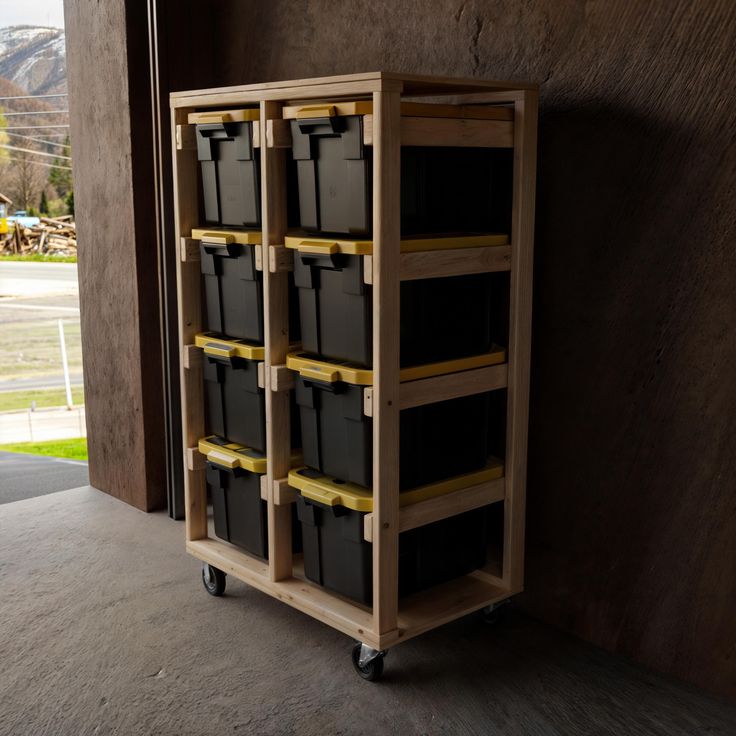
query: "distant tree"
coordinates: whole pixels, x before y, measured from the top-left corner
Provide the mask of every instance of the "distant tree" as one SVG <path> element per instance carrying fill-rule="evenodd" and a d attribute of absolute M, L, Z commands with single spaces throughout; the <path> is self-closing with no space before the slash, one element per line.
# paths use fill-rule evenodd
<path fill-rule="evenodd" d="M 74 195 L 73 190 L 68 193 L 66 198 L 66 202 L 68 214 L 73 215 L 75 214 L 74 203 Z"/>
<path fill-rule="evenodd" d="M 69 169 L 69 160 L 58 158 L 54 160 L 53 168 L 50 171 L 48 179 L 50 184 L 56 189 L 59 197 L 66 197 L 72 189 L 72 173 Z M 63 144 L 62 155 L 67 156 L 71 156 L 71 150 L 69 137 L 67 136 Z"/>
<path fill-rule="evenodd" d="M 45 189 L 42 191 L 39 206 L 39 210 L 42 215 L 49 215 L 49 206 Z"/>
<path fill-rule="evenodd" d="M 14 206 L 18 209 L 28 210 L 38 202 L 39 194 L 46 183 L 46 177 L 42 167 L 38 165 L 31 154 L 23 152 L 14 152 L 14 160 L 7 168 L 7 172 L 3 177 L 3 186 L 7 189 L 6 193 L 14 203 Z"/>

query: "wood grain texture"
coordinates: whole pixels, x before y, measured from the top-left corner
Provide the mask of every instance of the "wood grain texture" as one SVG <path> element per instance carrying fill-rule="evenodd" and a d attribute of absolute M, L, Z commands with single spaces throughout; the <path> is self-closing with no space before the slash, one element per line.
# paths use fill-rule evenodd
<path fill-rule="evenodd" d="M 71 0 L 65 4 L 71 136 L 74 148 L 74 181 L 79 249 L 79 278 L 90 484 L 145 511 L 166 506 L 164 433 L 156 240 L 153 217 L 136 217 L 136 213 L 150 212 L 155 201 L 146 34 L 128 36 L 128 29 L 146 23 L 145 6 L 127 7 L 123 0 L 114 0 L 92 13 L 82 0 Z"/>

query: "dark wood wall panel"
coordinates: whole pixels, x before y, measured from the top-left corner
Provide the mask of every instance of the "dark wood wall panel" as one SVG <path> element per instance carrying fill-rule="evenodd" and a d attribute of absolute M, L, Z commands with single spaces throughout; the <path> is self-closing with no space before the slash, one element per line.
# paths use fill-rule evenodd
<path fill-rule="evenodd" d="M 728 0 L 679 0 L 588 2 L 569 0 L 382 1 L 274 0 L 268 3 L 219 2 L 190 20 L 215 53 L 190 57 L 202 85 L 221 85 L 381 69 L 495 78 L 525 78 L 542 82 L 529 489 L 527 591 L 521 600 L 530 611 L 593 642 L 661 670 L 721 692 L 736 694 L 736 385 L 736 288 L 733 56 L 736 40 L 736 4 Z M 180 72 L 175 88 L 190 86 Z"/>
<path fill-rule="evenodd" d="M 94 4 L 80 0 L 65 0 L 65 13 L 72 141 L 75 160 L 74 182 L 79 246 L 79 278 L 90 475 L 90 484 L 142 509 L 149 510 L 165 506 L 165 480 L 157 255 L 155 241 L 153 157 L 151 151 L 151 109 L 145 3 L 114 0 Z"/>

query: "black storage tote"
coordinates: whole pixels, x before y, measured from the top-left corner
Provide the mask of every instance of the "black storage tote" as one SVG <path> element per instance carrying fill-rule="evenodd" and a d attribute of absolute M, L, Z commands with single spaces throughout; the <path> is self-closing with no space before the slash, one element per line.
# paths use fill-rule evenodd
<path fill-rule="evenodd" d="M 364 257 L 372 252 L 371 241 L 329 241 L 290 236 L 285 239 L 287 247 L 294 250 L 294 280 L 299 293 L 299 310 L 302 346 L 305 351 L 326 358 L 350 362 L 367 367 L 372 364 L 372 287 L 365 283 Z M 400 287 L 400 365 L 404 367 L 459 358 L 488 352 L 494 343 L 506 344 L 508 332 L 507 311 L 493 308 L 508 301 L 509 278 L 506 272 L 403 281 Z M 504 234 L 452 238 L 402 240 L 402 252 L 506 245 L 509 239 Z"/>
<path fill-rule="evenodd" d="M 252 554 L 264 559 L 268 558 L 267 502 L 261 498 L 261 480 L 266 472 L 266 458 L 263 454 L 216 437 L 210 437 L 200 440 L 198 449 L 206 458 L 206 481 L 212 500 L 215 535 L 240 547 Z M 299 553 L 302 547 L 301 527 L 294 512 L 292 527 L 292 550 Z"/>
<path fill-rule="evenodd" d="M 286 365 L 298 373 L 295 377 L 295 393 L 300 415 L 304 464 L 323 473 L 365 487 L 370 487 L 372 480 L 372 419 L 364 414 L 364 390 L 372 384 L 372 372 L 316 360 L 302 354 L 290 354 Z M 483 468 L 488 460 L 489 432 L 496 431 L 497 421 L 492 424 L 490 394 L 483 393 L 402 410 L 400 414 L 400 489 L 408 489 Z M 503 362 L 506 352 L 499 351 L 453 363 L 455 371 Z M 435 368 L 441 372 L 448 367 L 444 365 L 429 366 L 402 372 L 402 380 L 436 375 Z"/>
<path fill-rule="evenodd" d="M 206 323 L 209 331 L 262 344 L 264 340 L 263 281 L 261 250 L 261 231 L 237 231 L 193 229 L 192 238 L 200 241 L 201 270 L 204 281 Z M 293 274 L 289 272 L 289 320 L 290 340 L 299 342 L 300 337 L 298 303 Z"/>
<path fill-rule="evenodd" d="M 297 164 L 300 219 L 301 227 L 309 232 L 346 234 L 356 236 L 369 236 L 372 230 L 372 145 L 366 145 L 365 115 L 372 114 L 372 102 L 342 102 L 331 104 L 283 108 L 284 117 L 290 119 L 293 157 Z M 513 163 L 513 148 L 410 146 L 401 148 L 401 231 L 403 235 L 438 233 L 509 232 L 511 215 Z M 469 107 L 404 103 L 401 110 L 402 116 L 460 118 L 470 117 L 489 122 L 513 119 L 513 110 L 500 107 Z"/>
<path fill-rule="evenodd" d="M 297 511 L 302 530 L 305 575 L 310 580 L 365 605 L 372 604 L 372 544 L 364 540 L 364 516 L 374 509 L 371 491 L 325 476 L 306 468 L 289 472 L 289 484 L 298 490 Z M 485 565 L 487 554 L 487 506 L 404 532 L 399 535 L 399 595 L 404 596 L 471 572 Z M 481 471 L 456 478 L 451 482 L 438 483 L 400 494 L 401 507 L 502 477 L 504 465 L 497 463 Z"/>
<path fill-rule="evenodd" d="M 210 224 L 233 227 L 261 227 L 260 176 L 260 157 L 254 145 L 254 122 L 259 119 L 259 108 L 250 109 L 198 112 L 188 114 L 188 122 L 196 124 L 197 153 L 201 166 L 205 221 Z"/>

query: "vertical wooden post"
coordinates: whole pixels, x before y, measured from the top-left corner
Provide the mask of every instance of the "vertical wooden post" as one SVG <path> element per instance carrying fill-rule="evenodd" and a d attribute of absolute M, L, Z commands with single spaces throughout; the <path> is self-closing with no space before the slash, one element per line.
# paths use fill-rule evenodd
<path fill-rule="evenodd" d="M 504 504 L 503 577 L 505 585 L 513 592 L 519 592 L 523 586 L 527 443 L 528 429 L 532 302 L 533 258 L 538 94 L 536 90 L 520 92 L 515 98 L 514 135 L 514 192 L 513 197 L 510 302 L 510 331 L 509 336 L 506 471 L 506 498 Z"/>
<path fill-rule="evenodd" d="M 399 283 L 400 231 L 400 92 L 383 90 L 373 93 L 374 138 L 373 143 L 373 453 L 373 618 L 374 632 L 380 635 L 397 629 L 398 601 L 399 444 L 399 320 L 400 298 Z"/>
<path fill-rule="evenodd" d="M 287 226 L 285 153 L 284 149 L 269 148 L 267 144 L 267 120 L 280 118 L 282 103 L 265 101 L 260 104 L 261 193 L 262 201 L 264 308 L 264 325 L 266 364 L 265 378 L 266 390 L 266 424 L 267 454 L 269 574 L 272 582 L 292 577 L 292 557 L 291 506 L 274 504 L 274 480 L 288 476 L 291 455 L 290 440 L 289 391 L 272 391 L 272 377 L 271 366 L 285 364 L 289 345 L 288 324 L 288 278 L 286 272 L 270 273 L 269 247 L 283 244 Z"/>
<path fill-rule="evenodd" d="M 207 538 L 207 505 L 204 469 L 189 469 L 186 460 L 188 448 L 194 447 L 205 432 L 203 387 L 201 365 L 188 367 L 184 355 L 185 347 L 194 343 L 194 337 L 202 328 L 201 289 L 201 276 L 198 261 L 183 262 L 177 253 L 177 292 L 179 323 L 180 368 L 182 421 L 182 460 L 184 464 L 185 516 L 186 537 L 188 541 Z M 198 220 L 197 158 L 195 149 L 178 149 L 177 125 L 186 125 L 190 108 L 177 108 L 172 116 L 172 149 L 175 237 L 175 247 L 179 249 L 182 237 L 189 237 Z"/>

